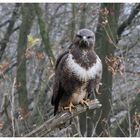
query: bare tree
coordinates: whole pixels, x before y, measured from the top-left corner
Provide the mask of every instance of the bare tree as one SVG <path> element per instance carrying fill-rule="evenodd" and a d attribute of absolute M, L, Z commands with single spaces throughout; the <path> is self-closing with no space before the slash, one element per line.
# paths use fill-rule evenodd
<path fill-rule="evenodd" d="M 105 61 L 106 56 L 107 57 L 110 57 L 110 55 L 113 55 L 116 48 L 115 47 L 112 42 L 116 42 L 117 36 L 117 26 L 119 14 L 120 4 L 116 4 L 110 3 L 111 4 L 104 3 L 100 5 L 102 6 L 101 7 L 100 11 L 101 11 L 98 23 L 97 31 L 96 36 L 96 45 L 98 53 L 99 54 L 103 64 L 103 74 L 102 81 L 103 87 L 102 85 L 101 92 L 102 94 L 98 97 L 102 105 L 102 106 L 101 110 L 97 113 L 97 121 L 100 114 L 101 113 L 102 113 L 101 118 L 97 126 L 96 131 L 97 136 L 108 136 L 110 135 L 109 126 L 109 117 L 111 108 L 111 104 L 112 80 L 112 73 L 108 71 L 108 67 Z"/>
<path fill-rule="evenodd" d="M 18 95 L 19 95 L 19 105 L 23 110 L 28 111 L 28 99 L 27 95 L 26 80 L 26 57 L 27 41 L 27 36 L 29 35 L 31 27 L 32 27 L 33 20 L 35 15 L 34 12 L 34 8 L 33 4 L 23 4 L 22 7 L 22 25 L 21 23 L 19 38 L 17 50 L 17 83 L 16 83 Z"/>

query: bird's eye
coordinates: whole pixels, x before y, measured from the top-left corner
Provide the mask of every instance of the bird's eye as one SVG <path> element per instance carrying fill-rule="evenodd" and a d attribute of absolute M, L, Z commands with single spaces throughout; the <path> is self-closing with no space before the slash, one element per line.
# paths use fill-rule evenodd
<path fill-rule="evenodd" d="M 77 37 L 82 38 L 82 36 L 80 35 L 76 35 Z"/>
<path fill-rule="evenodd" d="M 91 36 L 86 37 L 89 39 L 93 37 Z"/>

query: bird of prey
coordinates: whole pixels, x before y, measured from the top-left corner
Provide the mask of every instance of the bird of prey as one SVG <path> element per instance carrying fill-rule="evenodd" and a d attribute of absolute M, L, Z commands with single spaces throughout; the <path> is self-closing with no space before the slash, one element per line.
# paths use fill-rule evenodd
<path fill-rule="evenodd" d="M 73 41 L 72 44 L 69 49 L 60 55 L 57 60 L 55 68 L 55 75 L 53 89 L 53 94 L 51 102 L 54 107 L 54 114 L 55 116 L 57 112 L 63 108 L 64 109 L 68 109 L 71 113 L 71 111 L 77 104 L 88 105 L 88 99 L 91 94 L 95 91 L 97 95 L 98 93 L 99 87 L 102 75 L 102 63 L 100 59 L 94 50 L 95 40 L 95 35 L 91 30 L 87 29 L 80 29 L 75 36 Z"/>

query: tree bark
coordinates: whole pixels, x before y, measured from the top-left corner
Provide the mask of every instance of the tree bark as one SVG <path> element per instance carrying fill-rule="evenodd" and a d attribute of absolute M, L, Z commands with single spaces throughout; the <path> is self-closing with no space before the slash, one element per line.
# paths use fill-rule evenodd
<path fill-rule="evenodd" d="M 76 18 L 75 20 L 76 16 L 75 18 L 76 11 L 76 7 L 75 3 L 72 3 L 72 17 L 71 28 L 70 32 L 71 30 L 71 40 L 72 42 L 75 34 L 75 29 L 76 23 L 75 22 Z"/>
<path fill-rule="evenodd" d="M 26 81 L 26 57 L 25 55 L 27 47 L 27 36 L 30 32 L 30 30 L 32 26 L 33 20 L 35 15 L 34 12 L 33 4 L 23 4 L 22 9 L 22 22 L 20 30 L 18 43 L 17 52 L 17 84 L 16 82 L 17 87 L 17 91 L 19 95 L 19 105 L 23 110 L 27 111 L 28 109 L 28 100 L 27 96 Z"/>
<path fill-rule="evenodd" d="M 21 4 L 17 3 L 19 4 L 16 4 L 12 14 L 12 16 L 10 20 L 7 21 L 9 21 L 9 25 L 8 25 L 4 38 L 1 40 L 0 45 L 1 45 L 0 50 L 0 60 L 1 60 L 5 50 L 8 42 L 9 42 L 10 37 L 13 32 L 13 30 L 17 17 L 20 7 Z"/>
<path fill-rule="evenodd" d="M 83 3 L 79 6 L 81 6 L 81 12 L 80 16 L 81 14 L 80 21 L 80 29 L 85 28 L 86 24 L 86 16 L 87 4 Z"/>
<path fill-rule="evenodd" d="M 45 49 L 46 53 L 48 56 L 52 65 L 54 66 L 56 59 L 55 61 L 55 56 L 54 55 L 50 44 L 49 33 L 50 32 L 46 32 L 46 27 L 45 20 L 43 18 L 43 14 L 41 9 L 39 5 L 40 4 L 34 4 L 35 9 L 37 17 L 40 30 L 40 32 L 43 42 L 45 46 Z"/>
<path fill-rule="evenodd" d="M 117 36 L 117 30 L 118 20 L 119 14 L 120 4 L 108 3 L 105 3 L 101 4 L 101 11 L 105 10 L 105 8 L 109 11 L 108 15 L 106 12 L 106 15 L 100 14 L 99 19 L 96 35 L 96 45 L 97 54 L 99 54 L 103 64 L 103 72 L 102 83 L 103 85 L 100 92 L 101 92 L 101 95 L 98 97 L 102 105 L 102 107 L 98 112 L 96 116 L 97 116 L 97 119 L 95 120 L 98 120 L 99 114 L 102 113 L 101 118 L 97 126 L 96 132 L 97 136 L 108 136 L 110 135 L 108 130 L 107 128 L 109 125 L 109 116 L 111 108 L 111 101 L 112 83 L 112 76 L 111 72 L 108 71 L 107 65 L 105 61 L 105 57 L 108 56 L 113 55 L 114 53 L 115 48 L 113 44 L 114 43 L 116 42 Z M 103 25 L 103 21 L 105 18 L 106 16 L 107 20 L 107 24 L 105 25 Z M 109 34 L 109 38 L 108 36 Z"/>

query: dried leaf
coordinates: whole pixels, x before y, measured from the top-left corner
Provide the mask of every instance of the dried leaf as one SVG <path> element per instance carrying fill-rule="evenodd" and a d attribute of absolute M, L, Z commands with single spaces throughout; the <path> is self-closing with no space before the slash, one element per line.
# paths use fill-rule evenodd
<path fill-rule="evenodd" d="M 29 111 L 28 113 L 25 109 L 21 108 L 18 108 L 16 112 L 15 113 L 15 118 L 17 118 L 19 120 L 24 120 L 28 117 L 29 113 Z"/>
<path fill-rule="evenodd" d="M 102 9 L 101 8 L 100 12 L 102 16 L 107 16 L 109 14 L 109 10 L 106 8 Z"/>
<path fill-rule="evenodd" d="M 4 124 L 1 122 L 0 123 L 0 129 L 3 129 Z"/>
<path fill-rule="evenodd" d="M 0 64 L 0 74 L 3 74 L 5 70 L 9 67 L 9 63 L 3 63 L 5 64 Z"/>
<path fill-rule="evenodd" d="M 137 89 L 137 90 L 140 95 L 140 88 Z"/>
<path fill-rule="evenodd" d="M 42 60 L 45 59 L 45 56 L 43 52 L 36 52 L 36 57 L 38 60 Z"/>
<path fill-rule="evenodd" d="M 34 51 L 31 49 L 27 48 L 26 51 L 25 55 L 26 59 L 27 59 L 31 58 L 34 54 Z"/>
<path fill-rule="evenodd" d="M 123 75 L 124 69 L 124 64 L 123 66 L 122 61 L 120 57 L 116 57 L 110 56 L 109 58 L 107 57 L 106 56 L 105 61 L 108 67 L 108 70 L 112 72 L 113 75 L 117 75 L 115 74 L 119 73 L 122 75 Z"/>

